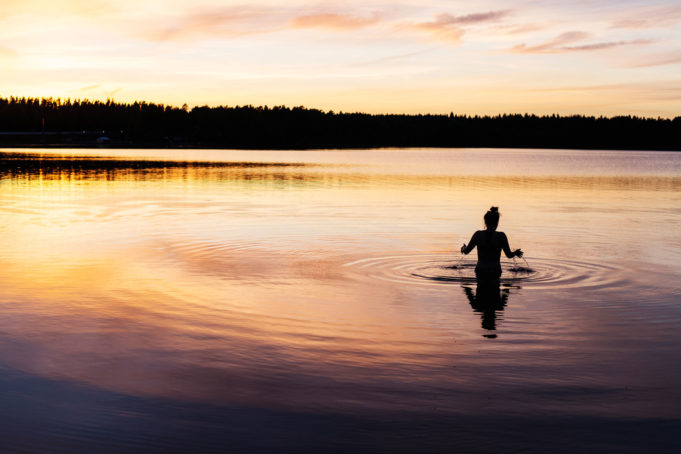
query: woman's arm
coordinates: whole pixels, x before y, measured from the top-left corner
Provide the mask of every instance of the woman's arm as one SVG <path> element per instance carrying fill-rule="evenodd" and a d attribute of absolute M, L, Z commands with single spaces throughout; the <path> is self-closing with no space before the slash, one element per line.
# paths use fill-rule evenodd
<path fill-rule="evenodd" d="M 516 256 L 518 257 L 522 257 L 523 253 L 520 248 L 516 250 L 511 252 L 507 237 L 506 236 L 503 232 L 500 232 L 502 236 L 502 247 L 505 254 L 507 258 L 512 258 Z"/>
<path fill-rule="evenodd" d="M 466 255 L 468 254 L 476 247 L 477 243 L 477 233 L 478 232 L 474 233 L 468 245 L 464 244 L 461 248 L 461 252 Z"/>

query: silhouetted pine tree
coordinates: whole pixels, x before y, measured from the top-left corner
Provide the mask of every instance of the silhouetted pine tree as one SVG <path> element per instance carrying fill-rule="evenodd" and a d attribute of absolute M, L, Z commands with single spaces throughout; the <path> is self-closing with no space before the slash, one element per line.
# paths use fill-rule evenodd
<path fill-rule="evenodd" d="M 681 116 L 671 119 L 624 116 L 610 117 L 508 114 L 494 116 L 440 115 L 375 115 L 360 113 L 337 113 L 299 107 L 274 106 L 198 107 L 191 109 L 144 102 L 124 103 L 65 99 L 0 97 L 0 132 L 21 132 L 25 134 L 0 134 L 0 145 L 42 144 L 51 145 L 91 145 L 98 136 L 108 136 L 112 146 L 174 146 L 236 148 L 336 148 L 359 147 L 513 147 L 681 150 Z"/>

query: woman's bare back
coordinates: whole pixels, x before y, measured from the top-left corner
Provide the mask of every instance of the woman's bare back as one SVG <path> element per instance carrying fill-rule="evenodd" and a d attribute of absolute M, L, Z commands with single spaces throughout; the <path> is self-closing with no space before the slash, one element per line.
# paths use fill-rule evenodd
<path fill-rule="evenodd" d="M 468 245 L 464 244 L 461 249 L 461 253 L 468 254 L 476 247 L 478 248 L 478 262 L 476 266 L 476 274 L 494 275 L 498 278 L 501 273 L 500 256 L 502 249 L 508 258 L 518 257 L 522 257 L 523 254 L 521 250 L 511 251 L 507 237 L 503 232 L 496 231 L 499 219 L 498 207 L 493 207 L 485 214 L 484 218 L 487 229 L 476 231 L 473 235 Z"/>
<path fill-rule="evenodd" d="M 508 240 L 505 234 L 501 232 L 486 230 L 480 230 L 474 234 L 468 246 L 469 252 L 473 247 L 477 247 L 478 251 L 478 262 L 476 266 L 476 271 L 480 272 L 501 273 L 500 256 L 502 249 L 508 258 L 515 256 L 510 250 Z"/>

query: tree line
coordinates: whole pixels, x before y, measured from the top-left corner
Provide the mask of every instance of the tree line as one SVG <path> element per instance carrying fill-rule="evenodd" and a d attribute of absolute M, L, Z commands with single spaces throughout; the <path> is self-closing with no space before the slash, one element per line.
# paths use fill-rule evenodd
<path fill-rule="evenodd" d="M 329 112 L 304 107 L 260 106 L 179 107 L 145 102 L 121 103 L 112 100 L 102 101 L 10 97 L 0 99 L 0 145 L 79 145 L 90 146 L 94 143 L 125 147 L 179 147 L 287 149 L 296 148 L 431 147 L 488 147 L 681 150 L 681 115 L 673 119 L 630 116 L 609 117 L 514 114 L 487 116 L 420 114 L 380 114 Z"/>

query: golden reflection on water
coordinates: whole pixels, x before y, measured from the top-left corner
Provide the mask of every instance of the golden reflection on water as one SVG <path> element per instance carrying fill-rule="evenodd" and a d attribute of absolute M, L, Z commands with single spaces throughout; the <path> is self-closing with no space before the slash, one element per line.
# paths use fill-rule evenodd
<path fill-rule="evenodd" d="M 632 173 L 597 175 L 552 175 L 561 163 L 530 175 L 460 173 L 462 163 L 441 161 L 436 165 L 378 165 L 373 158 L 355 163 L 305 162 L 294 152 L 289 162 L 145 160 L 11 155 L 0 167 L 0 252 L 0 359 L 11 367 L 43 376 L 62 378 L 120 392 L 223 403 L 236 402 L 276 407 L 321 408 L 355 411 L 359 408 L 414 408 L 429 404 L 415 389 L 419 387 L 446 393 L 455 389 L 477 393 L 490 387 L 490 367 L 519 387 L 538 380 L 545 386 L 568 383 L 554 374 L 537 377 L 537 369 L 555 368 L 570 372 L 584 364 L 570 345 L 582 344 L 598 358 L 600 337 L 629 332 L 625 312 L 602 319 L 602 312 L 588 307 L 603 301 L 618 301 L 626 292 L 641 304 L 670 311 L 667 298 L 651 300 L 642 287 L 655 285 L 661 294 L 677 294 L 674 265 L 681 262 L 681 241 L 671 228 L 681 217 L 681 175 Z M 501 229 L 506 231 L 513 247 L 523 247 L 530 262 L 562 258 L 586 264 L 605 264 L 616 279 L 592 267 L 599 288 L 585 292 L 557 285 L 549 291 L 523 283 L 503 288 L 504 308 L 489 313 L 475 308 L 476 293 L 459 286 L 410 285 L 398 280 L 380 279 L 381 269 L 345 266 L 364 259 L 404 255 L 423 261 L 428 253 L 447 266 L 460 258 L 455 252 L 480 225 L 483 212 L 492 204 L 502 207 Z M 445 411 L 487 412 L 500 401 L 479 409 L 473 403 L 452 399 L 437 403 Z M 660 377 L 637 377 L 634 361 L 621 372 L 647 386 L 659 383 Z M 604 384 L 608 372 L 598 370 L 572 380 Z M 592 412 L 618 412 L 621 403 L 598 401 Z M 565 282 L 577 268 L 555 266 L 555 282 Z M 670 334 L 678 312 L 655 330 Z M 487 165 L 483 157 L 468 157 L 467 169 Z M 627 361 L 632 351 L 614 349 L 610 357 Z M 642 278 L 639 271 L 653 267 L 660 273 Z M 658 415 L 674 413 L 663 405 L 650 413 Z M 654 231 L 655 242 L 641 242 Z M 642 324 L 639 336 L 653 330 Z"/>

